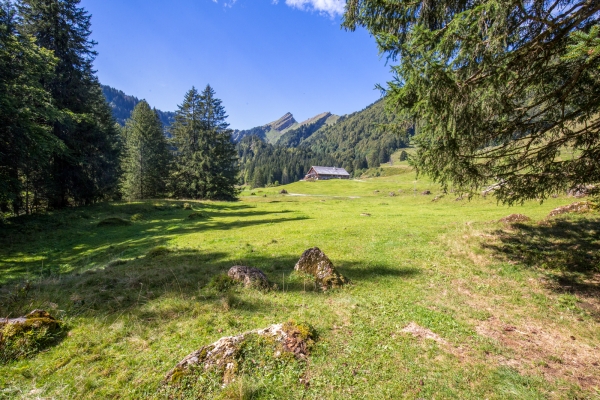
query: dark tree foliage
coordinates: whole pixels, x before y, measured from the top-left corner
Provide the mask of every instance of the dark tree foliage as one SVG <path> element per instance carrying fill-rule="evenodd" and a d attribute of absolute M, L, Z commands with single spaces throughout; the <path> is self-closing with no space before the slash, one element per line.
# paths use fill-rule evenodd
<path fill-rule="evenodd" d="M 152 110 L 146 101 L 142 100 L 135 107 L 124 129 L 124 148 L 122 162 L 123 179 L 122 187 L 123 195 L 129 199 L 142 199 L 162 197 L 166 192 L 166 186 L 169 175 L 170 153 L 166 138 L 163 133 L 163 127 L 158 114 L 156 110 Z"/>
<path fill-rule="evenodd" d="M 227 116 L 221 101 L 216 97 L 213 89 L 208 85 L 201 94 L 194 87 L 186 93 L 184 101 L 175 114 L 175 120 L 170 130 L 173 137 L 173 145 L 177 148 L 174 165 L 174 172 L 172 178 L 172 191 L 176 197 L 185 198 L 233 200 L 238 192 L 235 186 L 238 182 L 238 168 L 235 147 L 231 139 L 231 132 L 226 121 Z"/>
<path fill-rule="evenodd" d="M 53 154 L 47 180 L 46 196 L 49 207 L 54 208 L 63 207 L 69 204 L 86 204 L 114 196 L 117 189 L 119 173 L 119 137 L 109 108 L 103 96 L 92 66 L 96 53 L 93 49 L 95 42 L 90 40 L 90 15 L 82 8 L 78 7 L 80 0 L 21 0 L 18 5 L 21 20 L 21 31 L 34 37 L 37 45 L 54 52 L 57 61 L 52 78 L 42 80 L 43 87 L 52 95 L 54 105 L 62 112 L 62 117 L 53 121 L 52 134 L 64 144 L 65 150 Z"/>
<path fill-rule="evenodd" d="M 576 186 L 600 182 L 600 30 L 599 26 L 600 4 L 597 0 L 533 0 L 518 2 L 505 2 L 496 0 L 464 1 L 348 0 L 343 26 L 352 30 L 361 25 L 374 35 L 381 50 L 400 63 L 394 69 L 394 80 L 388 83 L 387 96 L 389 109 L 416 121 L 416 142 L 419 147 L 414 163 L 418 170 L 429 175 L 444 186 L 451 184 L 465 191 L 493 184 L 498 199 L 509 204 L 535 198 L 544 198 L 553 193 Z"/>
<path fill-rule="evenodd" d="M 52 135 L 52 121 L 58 117 L 58 113 L 53 104 L 51 94 L 42 86 L 41 81 L 51 79 L 57 61 L 48 50 L 38 47 L 31 36 L 19 34 L 15 18 L 15 8 L 9 1 L 1 1 L 0 6 L 0 209 L 5 212 L 10 209 L 16 216 L 22 211 L 28 213 L 37 208 L 49 165 L 50 155 L 63 151 L 62 142 Z"/>
<path fill-rule="evenodd" d="M 133 96 L 127 95 L 122 91 L 118 90 L 106 85 L 101 86 L 103 94 L 112 110 L 113 118 L 122 126 L 124 126 L 126 121 L 131 115 L 135 107 L 140 101 L 139 99 Z M 166 130 L 172 124 L 175 113 L 156 110 L 162 123 Z"/>

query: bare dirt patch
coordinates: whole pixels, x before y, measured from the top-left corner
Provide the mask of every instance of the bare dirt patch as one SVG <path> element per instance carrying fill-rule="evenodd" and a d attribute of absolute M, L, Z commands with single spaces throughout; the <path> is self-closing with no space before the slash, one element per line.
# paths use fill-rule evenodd
<path fill-rule="evenodd" d="M 411 323 L 400 331 L 411 334 L 415 337 L 422 339 L 428 339 L 433 340 L 438 343 L 443 345 L 447 345 L 449 343 L 441 337 L 430 330 L 426 328 L 422 327 L 412 321 Z"/>
<path fill-rule="evenodd" d="M 598 373 L 600 366 L 600 349 L 598 345 L 592 346 L 582 342 L 579 338 L 557 327 L 546 325 L 540 325 L 539 322 L 529 321 L 515 325 L 492 316 L 487 320 L 480 323 L 476 328 L 477 333 L 495 340 L 512 351 L 512 357 L 488 354 L 488 357 L 495 362 L 517 369 L 520 373 L 527 374 L 535 373 L 543 376 L 547 379 L 555 379 L 560 378 L 580 385 L 582 389 L 591 389 L 600 386 L 600 377 Z"/>

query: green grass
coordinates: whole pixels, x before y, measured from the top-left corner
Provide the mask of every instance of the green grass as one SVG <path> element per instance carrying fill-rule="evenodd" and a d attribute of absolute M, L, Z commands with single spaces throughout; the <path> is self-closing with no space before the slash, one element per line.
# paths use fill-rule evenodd
<path fill-rule="evenodd" d="M 435 184 L 415 177 L 404 162 L 393 165 L 395 175 L 350 181 L 299 182 L 281 187 L 243 191 L 240 202 L 189 202 L 202 219 L 189 219 L 182 202 L 140 203 L 110 203 L 14 220 L 0 229 L 0 316 L 20 316 L 36 308 L 45 308 L 64 323 L 67 337 L 37 355 L 0 366 L 0 398 L 160 398 L 158 389 L 164 376 L 186 355 L 220 338 L 292 319 L 313 324 L 319 336 L 299 382 L 296 369 L 283 377 L 260 372 L 245 377 L 218 395 L 224 398 L 268 398 L 277 394 L 294 398 L 335 399 L 358 398 L 486 398 L 493 399 L 582 398 L 599 396 L 596 365 L 599 339 L 598 282 L 600 220 L 596 214 L 562 217 L 548 224 L 537 225 L 553 208 L 575 201 L 563 197 L 512 208 L 497 205 L 493 198 L 456 201 L 457 194 L 449 193 L 434 203 L 431 199 L 441 194 Z M 292 274 L 294 265 L 305 248 L 319 246 L 352 283 L 345 288 L 324 292 L 316 291 L 313 284 Z M 233 286 L 221 293 L 208 285 L 235 264 L 262 268 L 277 290 L 259 291 Z M 444 342 L 420 338 L 402 331 L 411 321 L 436 333 Z M 522 213 L 533 219 L 531 223 L 512 226 L 495 222 L 510 213 Z M 98 227 L 98 223 L 111 217 L 131 221 L 130 225 Z M 283 187 L 291 194 L 280 196 Z M 432 196 L 419 194 L 430 189 Z"/>

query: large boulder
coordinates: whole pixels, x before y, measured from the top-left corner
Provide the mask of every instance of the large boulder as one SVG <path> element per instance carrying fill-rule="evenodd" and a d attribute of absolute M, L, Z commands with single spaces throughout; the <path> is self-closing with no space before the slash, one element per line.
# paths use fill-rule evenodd
<path fill-rule="evenodd" d="M 304 251 L 294 268 L 297 271 L 311 275 L 315 277 L 317 284 L 324 290 L 331 288 L 340 287 L 347 283 L 347 279 L 338 273 L 330 260 L 317 246 Z"/>
<path fill-rule="evenodd" d="M 164 380 L 165 385 L 175 384 L 191 375 L 201 375 L 207 373 L 217 373 L 220 377 L 223 384 L 231 383 L 239 374 L 250 367 L 255 370 L 255 358 L 246 359 L 252 351 L 257 351 L 262 354 L 255 354 L 256 358 L 262 358 L 265 363 L 281 364 L 281 360 L 305 360 L 316 337 L 316 335 L 312 327 L 306 324 L 300 324 L 290 321 L 285 323 L 272 325 L 264 329 L 249 331 L 236 336 L 224 337 L 191 353 L 176 365 L 166 376 Z"/>
<path fill-rule="evenodd" d="M 243 266 L 234 266 L 229 269 L 228 274 L 229 277 L 234 280 L 243 283 L 245 287 L 267 288 L 269 285 L 268 280 L 266 276 L 262 271 L 258 269 L 253 267 Z"/>
<path fill-rule="evenodd" d="M 58 321 L 47 312 L 43 310 L 35 310 L 24 316 L 11 319 L 0 319 L 0 363 L 23 358 L 38 352 L 45 347 L 55 341 L 60 330 L 60 322 Z"/>

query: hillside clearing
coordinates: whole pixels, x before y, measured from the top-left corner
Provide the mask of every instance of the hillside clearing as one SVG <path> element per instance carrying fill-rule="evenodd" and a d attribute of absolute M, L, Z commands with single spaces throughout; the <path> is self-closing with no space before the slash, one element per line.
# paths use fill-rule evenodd
<path fill-rule="evenodd" d="M 23 315 L 35 308 L 44 308 L 67 325 L 67 335 L 57 344 L 32 357 L 0 365 L 0 398 L 127 398 L 160 397 L 157 391 L 163 377 L 186 355 L 221 338 L 291 320 L 311 323 L 319 336 L 300 381 L 290 380 L 295 375 L 270 377 L 264 370 L 241 377 L 234 389 L 225 388 L 221 394 L 233 398 L 244 392 L 247 398 L 499 398 L 591 398 L 599 395 L 600 314 L 599 291 L 600 218 L 597 213 L 569 214 L 545 220 L 552 209 L 575 201 L 564 197 L 512 208 L 498 206 L 492 198 L 457 201 L 451 193 L 432 203 L 439 190 L 427 180 L 416 180 L 411 173 L 357 181 L 300 182 L 290 185 L 244 192 L 239 202 L 191 202 L 191 210 L 183 209 L 183 202 L 112 203 L 18 220 L 1 229 L 4 245 L 0 250 L 0 313 L 2 317 Z M 351 284 L 342 289 L 321 292 L 305 279 L 291 273 L 303 250 L 316 246 L 322 249 Z M 259 267 L 278 288 L 267 292 L 238 288 L 219 293 L 206 287 L 214 275 L 226 272 L 233 264 Z M 513 213 L 524 214 L 533 221 L 506 225 L 496 221 Z M 131 225 L 95 227 L 106 218 L 120 218 Z M 308 196 L 279 195 L 281 189 Z M 202 213 L 203 219 L 189 220 L 191 213 Z M 430 189 L 431 197 L 419 194 Z"/>

